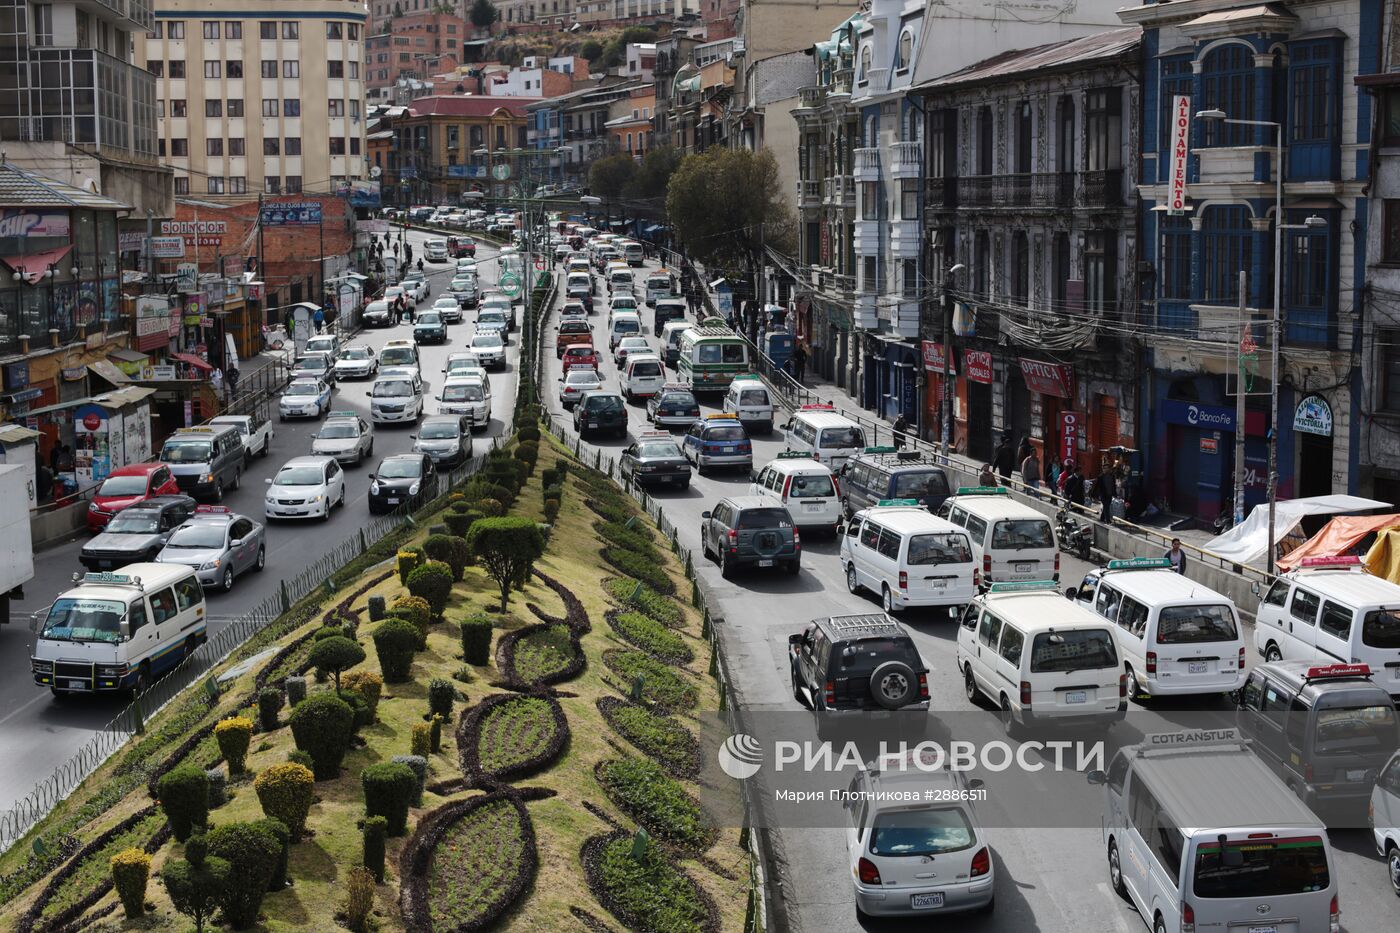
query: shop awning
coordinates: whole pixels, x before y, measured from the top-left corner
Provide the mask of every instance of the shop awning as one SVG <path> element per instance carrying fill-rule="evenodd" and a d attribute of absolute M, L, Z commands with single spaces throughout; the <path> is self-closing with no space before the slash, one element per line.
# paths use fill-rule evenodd
<path fill-rule="evenodd" d="M 212 365 L 196 355 L 188 353 L 178 352 L 168 355 L 171 359 L 180 361 L 186 363 L 204 371 L 212 371 Z"/>
<path fill-rule="evenodd" d="M 129 376 L 118 369 L 116 365 L 109 360 L 98 360 L 88 364 L 89 371 L 117 386 L 124 386 L 131 381 Z"/>
<path fill-rule="evenodd" d="M 142 386 L 129 386 L 124 388 L 92 397 L 89 402 L 111 409 L 117 409 L 138 402 L 155 394 L 156 389 Z"/>
<path fill-rule="evenodd" d="M 52 265 L 56 265 L 73 247 L 69 244 L 49 250 L 27 255 L 0 257 L 0 261 L 16 272 L 22 273 L 23 278 L 32 286 L 41 280 Z"/>
<path fill-rule="evenodd" d="M 1249 564 L 1262 560 L 1269 552 L 1268 507 L 1256 506 L 1242 523 L 1205 543 L 1202 550 L 1241 564 Z M 1273 540 L 1275 545 L 1290 535 L 1305 515 L 1349 513 L 1391 507 L 1390 503 L 1354 496 L 1338 494 L 1279 501 L 1276 508 L 1275 532 Z"/>
<path fill-rule="evenodd" d="M 134 363 L 145 363 L 149 358 L 148 354 L 142 353 L 138 351 L 124 348 L 117 348 L 108 351 L 108 358 L 119 362 Z"/>
<path fill-rule="evenodd" d="M 39 432 L 17 424 L 5 424 L 0 426 L 0 444 L 17 444 L 36 439 L 41 436 Z"/>

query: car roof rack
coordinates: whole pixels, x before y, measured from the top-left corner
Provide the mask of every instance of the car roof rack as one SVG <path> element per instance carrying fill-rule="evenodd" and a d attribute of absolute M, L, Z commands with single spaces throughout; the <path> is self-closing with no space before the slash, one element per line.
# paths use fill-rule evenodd
<path fill-rule="evenodd" d="M 903 630 L 899 623 L 883 613 L 863 613 L 827 617 L 827 624 L 834 634 L 849 637 L 871 635 L 903 634 Z"/>

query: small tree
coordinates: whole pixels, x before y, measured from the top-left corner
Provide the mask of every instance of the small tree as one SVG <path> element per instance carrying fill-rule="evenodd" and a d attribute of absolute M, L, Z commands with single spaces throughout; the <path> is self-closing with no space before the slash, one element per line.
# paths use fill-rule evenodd
<path fill-rule="evenodd" d="M 226 860 L 230 867 L 229 881 L 221 900 L 224 917 L 236 931 L 254 925 L 270 882 L 277 871 L 282 849 L 281 841 L 265 827 L 254 823 L 234 823 L 215 828 L 207 834 L 209 855 Z"/>
<path fill-rule="evenodd" d="M 150 873 L 151 857 L 144 851 L 134 848 L 128 848 L 116 854 L 110 861 L 111 877 L 127 918 L 139 917 L 144 913 L 146 888 Z"/>
<path fill-rule="evenodd" d="M 233 716 L 224 719 L 217 723 L 214 730 L 216 739 L 223 756 L 228 763 L 230 776 L 236 776 L 243 773 L 252 733 L 253 722 L 248 718 Z"/>
<path fill-rule="evenodd" d="M 364 661 L 366 657 L 365 650 L 356 642 L 343 636 L 334 636 L 316 641 L 310 655 L 311 664 L 320 671 L 331 674 L 334 678 L 337 692 L 341 689 L 341 673 L 346 670 Z"/>
<path fill-rule="evenodd" d="M 473 25 L 479 29 L 487 29 L 499 20 L 499 11 L 490 0 L 475 0 L 469 12 L 469 18 Z"/>
<path fill-rule="evenodd" d="M 203 933 L 205 921 L 211 918 L 222 902 L 230 880 L 231 866 L 226 859 L 205 855 L 207 848 L 204 835 L 197 835 L 190 838 L 185 847 L 185 859 L 168 861 L 162 869 L 161 876 L 175 910 L 191 919 L 195 924 L 196 933 Z"/>
<path fill-rule="evenodd" d="M 507 608 L 510 588 L 518 582 L 544 551 L 544 538 L 534 520 L 518 517 L 500 517 L 480 520 L 473 525 L 468 540 L 473 554 L 500 589 L 500 608 L 503 613 Z"/>
<path fill-rule="evenodd" d="M 590 170 L 589 177 L 590 190 L 593 195 L 605 198 L 610 201 L 620 198 L 637 173 L 637 164 L 631 156 L 623 153 L 618 153 L 595 160 Z"/>
<path fill-rule="evenodd" d="M 317 780 L 328 780 L 336 777 L 353 735 L 354 713 L 350 705 L 335 695 L 319 694 L 305 700 L 294 709 L 290 717 L 291 730 L 298 748 L 310 754 L 314 763 L 314 773 Z"/>

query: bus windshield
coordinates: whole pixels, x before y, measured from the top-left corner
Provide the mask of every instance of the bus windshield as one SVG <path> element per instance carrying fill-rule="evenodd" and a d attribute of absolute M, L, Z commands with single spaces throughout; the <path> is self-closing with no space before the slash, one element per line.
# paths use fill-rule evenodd
<path fill-rule="evenodd" d="M 51 640 L 82 642 L 92 641 L 96 642 L 115 643 L 120 639 L 119 623 L 126 613 L 126 606 L 122 602 L 79 598 L 60 598 L 50 609 L 41 638 Z"/>

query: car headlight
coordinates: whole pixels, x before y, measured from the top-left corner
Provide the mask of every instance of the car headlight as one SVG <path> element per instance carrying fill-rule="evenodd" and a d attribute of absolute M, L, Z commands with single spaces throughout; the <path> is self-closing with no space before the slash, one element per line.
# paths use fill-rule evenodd
<path fill-rule="evenodd" d="M 89 506 L 89 511 L 96 512 L 102 511 L 96 502 L 92 502 Z"/>
<path fill-rule="evenodd" d="M 99 677 L 121 677 L 126 675 L 129 671 L 129 664 L 124 663 L 112 665 L 97 665 L 97 673 Z"/>
<path fill-rule="evenodd" d="M 201 570 L 213 570 L 218 568 L 221 564 L 221 559 L 215 559 L 204 563 L 200 567 Z"/>
<path fill-rule="evenodd" d="M 314 502 L 312 503 L 323 501 L 321 500 L 325 497 L 321 494 L 317 494 L 317 495 L 309 501 Z"/>
<path fill-rule="evenodd" d="M 408 491 L 410 495 L 416 495 L 420 492 L 421 483 L 416 482 L 410 486 Z"/>
<path fill-rule="evenodd" d="M 202 477 L 201 482 L 208 483 L 214 482 L 214 475 L 211 473 L 207 473 Z"/>
<path fill-rule="evenodd" d="M 379 484 L 376 482 L 371 484 L 370 489 L 370 493 L 373 495 L 377 495 L 380 493 L 380 489 Z"/>

